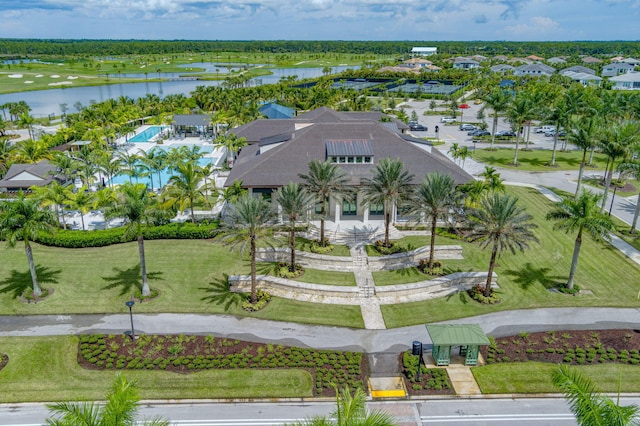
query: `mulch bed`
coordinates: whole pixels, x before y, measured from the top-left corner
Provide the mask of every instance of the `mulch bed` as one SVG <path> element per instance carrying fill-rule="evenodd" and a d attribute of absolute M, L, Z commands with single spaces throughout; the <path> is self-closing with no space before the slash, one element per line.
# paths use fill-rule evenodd
<path fill-rule="evenodd" d="M 0 354 L 0 370 L 1 370 L 8 364 L 9 360 L 9 356 L 6 354 Z"/>
<path fill-rule="evenodd" d="M 365 389 L 366 358 L 360 353 L 287 347 L 282 345 L 263 344 L 209 336 L 165 335 L 138 335 L 135 341 L 124 335 L 80 335 L 78 358 L 79 365 L 88 369 L 133 370 L 161 370 L 184 374 L 209 369 L 236 369 L 243 368 L 272 369 L 276 368 L 289 369 L 294 368 L 303 369 L 310 372 L 314 381 L 314 396 L 326 397 L 335 395 L 332 382 L 340 388 L 348 385 L 352 389 L 359 387 Z"/>
<path fill-rule="evenodd" d="M 622 329 L 612 330 L 584 330 L 554 331 L 531 333 L 521 333 L 515 336 L 496 338 L 494 344 L 487 346 L 482 346 L 480 351 L 487 364 L 503 362 L 525 362 L 529 361 L 570 364 L 575 365 L 617 362 L 627 364 L 640 365 L 640 330 Z"/>

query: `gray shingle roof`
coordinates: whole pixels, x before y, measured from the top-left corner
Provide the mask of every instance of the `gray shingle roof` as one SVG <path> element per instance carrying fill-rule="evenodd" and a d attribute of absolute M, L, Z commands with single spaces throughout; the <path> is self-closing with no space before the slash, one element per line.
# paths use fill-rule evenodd
<path fill-rule="evenodd" d="M 211 121 L 211 117 L 207 115 L 201 114 L 188 114 L 186 115 L 174 115 L 173 120 L 173 124 L 180 126 L 206 126 L 210 125 Z"/>

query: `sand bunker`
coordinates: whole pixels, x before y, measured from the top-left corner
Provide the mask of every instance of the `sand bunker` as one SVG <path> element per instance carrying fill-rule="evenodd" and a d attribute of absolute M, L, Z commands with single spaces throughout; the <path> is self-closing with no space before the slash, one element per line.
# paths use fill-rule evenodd
<path fill-rule="evenodd" d="M 69 85 L 73 84 L 72 82 L 68 81 L 64 81 L 60 82 L 50 83 L 47 85 L 52 86 Z"/>
<path fill-rule="evenodd" d="M 68 76 L 67 79 L 70 80 L 76 79 L 79 77 L 75 76 Z"/>
<path fill-rule="evenodd" d="M 34 76 L 37 78 L 40 78 L 44 76 L 41 74 L 39 74 Z"/>
<path fill-rule="evenodd" d="M 23 78 L 23 74 L 11 74 L 7 76 L 10 78 Z"/>
<path fill-rule="evenodd" d="M 60 75 L 54 74 L 55 75 L 51 75 L 50 78 L 60 78 Z"/>
<path fill-rule="evenodd" d="M 26 84 L 30 84 L 34 82 L 35 81 L 27 80 L 23 82 Z"/>

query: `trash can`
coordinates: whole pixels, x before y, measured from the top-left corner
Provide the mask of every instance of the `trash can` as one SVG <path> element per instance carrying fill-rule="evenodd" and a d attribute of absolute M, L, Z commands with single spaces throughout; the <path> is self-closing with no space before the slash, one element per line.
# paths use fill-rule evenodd
<path fill-rule="evenodd" d="M 419 356 L 421 353 L 422 346 L 422 342 L 418 341 L 413 341 L 412 348 L 412 355 L 417 356 Z"/>

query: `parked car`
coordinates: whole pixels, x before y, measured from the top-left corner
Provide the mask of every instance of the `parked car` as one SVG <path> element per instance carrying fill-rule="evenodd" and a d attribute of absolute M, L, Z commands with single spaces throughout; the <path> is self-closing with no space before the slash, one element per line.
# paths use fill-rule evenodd
<path fill-rule="evenodd" d="M 468 136 L 490 136 L 491 134 L 489 131 L 480 129 L 478 129 L 467 133 Z"/>
<path fill-rule="evenodd" d="M 455 117 L 441 117 L 441 120 L 439 120 L 443 123 L 453 123 L 457 121 Z"/>
<path fill-rule="evenodd" d="M 545 132 L 544 136 L 547 137 L 554 137 L 556 133 L 556 130 L 554 129 L 547 132 Z M 565 130 L 561 129 L 558 132 L 558 137 L 564 137 L 568 134 L 567 133 Z"/>
<path fill-rule="evenodd" d="M 427 131 L 428 129 L 428 127 L 420 124 L 411 124 L 410 123 L 409 128 L 411 131 Z"/>
<path fill-rule="evenodd" d="M 517 134 L 513 131 L 509 130 L 503 130 L 498 132 L 494 135 L 497 137 L 515 137 L 516 135 Z"/>
<path fill-rule="evenodd" d="M 555 126 L 548 125 L 544 125 L 539 127 L 534 128 L 534 132 L 537 133 L 545 133 L 552 131 L 552 130 L 555 131 Z"/>
<path fill-rule="evenodd" d="M 477 130 L 477 126 L 468 123 L 464 123 L 459 125 L 459 130 L 464 131 L 470 131 Z"/>

